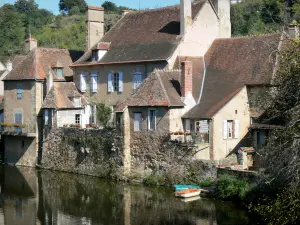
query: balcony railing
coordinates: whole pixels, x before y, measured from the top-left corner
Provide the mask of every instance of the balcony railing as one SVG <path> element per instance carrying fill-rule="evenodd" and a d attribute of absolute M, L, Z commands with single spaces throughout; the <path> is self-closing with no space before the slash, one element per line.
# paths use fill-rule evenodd
<path fill-rule="evenodd" d="M 9 124 L 4 123 L 0 124 L 0 133 L 4 135 L 20 135 L 22 136 L 35 135 L 36 131 L 36 127 L 33 125 L 34 126 L 29 126 L 22 124 Z"/>
<path fill-rule="evenodd" d="M 171 141 L 177 142 L 180 143 L 185 143 L 198 145 L 201 144 L 208 144 L 209 142 L 209 133 L 190 132 L 189 132 L 174 132 L 170 134 L 170 137 Z"/>

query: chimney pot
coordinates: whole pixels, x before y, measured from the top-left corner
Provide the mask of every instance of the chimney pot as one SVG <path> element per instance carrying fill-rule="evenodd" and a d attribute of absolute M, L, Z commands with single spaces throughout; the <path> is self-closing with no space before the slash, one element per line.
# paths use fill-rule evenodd
<path fill-rule="evenodd" d="M 183 61 L 181 64 L 181 95 L 182 97 L 186 97 L 188 94 L 188 93 L 192 94 L 193 90 L 193 83 L 192 68 L 193 70 L 192 62 L 190 61 Z"/>
<path fill-rule="evenodd" d="M 12 63 L 10 58 L 9 58 L 6 64 L 6 69 L 9 73 L 12 69 Z"/>
<path fill-rule="evenodd" d="M 37 48 L 37 40 L 30 34 L 28 39 L 25 40 L 25 44 L 24 49 L 25 54 L 27 54 L 34 49 Z"/>
<path fill-rule="evenodd" d="M 122 17 L 123 17 L 129 13 L 133 11 L 129 10 L 122 10 Z"/>

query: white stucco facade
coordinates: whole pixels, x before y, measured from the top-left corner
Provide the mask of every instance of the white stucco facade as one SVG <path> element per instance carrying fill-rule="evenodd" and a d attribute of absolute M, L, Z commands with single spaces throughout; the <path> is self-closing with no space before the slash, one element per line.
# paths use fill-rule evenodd
<path fill-rule="evenodd" d="M 245 87 L 237 94 L 212 118 L 213 122 L 213 148 L 214 160 L 219 160 L 223 159 L 231 153 L 244 137 L 247 135 L 250 124 L 250 113 L 248 101 L 247 88 Z M 239 121 L 239 131 L 238 138 L 232 137 L 234 138 L 230 138 L 224 139 L 224 127 L 223 125 L 225 120 Z"/>
<path fill-rule="evenodd" d="M 85 128 L 86 126 L 86 124 L 90 124 L 89 120 L 91 113 L 90 106 L 85 106 L 85 109 L 74 109 L 62 110 L 58 110 L 56 114 L 57 118 L 57 127 L 62 127 L 67 124 L 76 124 L 75 117 L 76 119 L 76 115 L 80 115 L 80 123 L 81 127 Z"/>

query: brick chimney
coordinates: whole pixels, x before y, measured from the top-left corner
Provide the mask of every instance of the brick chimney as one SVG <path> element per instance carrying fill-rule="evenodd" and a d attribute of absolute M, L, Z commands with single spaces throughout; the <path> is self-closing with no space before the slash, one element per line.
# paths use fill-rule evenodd
<path fill-rule="evenodd" d="M 187 97 L 188 93 L 192 94 L 193 89 L 193 85 L 192 66 L 192 62 L 187 60 L 181 62 L 181 96 L 183 97 Z"/>
<path fill-rule="evenodd" d="M 34 49 L 37 48 L 37 40 L 30 34 L 28 39 L 25 40 L 24 51 L 25 54 L 27 54 Z"/>
<path fill-rule="evenodd" d="M 180 35 L 182 35 L 183 36 L 186 32 L 189 26 L 190 27 L 192 24 L 192 5 L 191 0 L 180 0 Z"/>
<path fill-rule="evenodd" d="M 104 9 L 105 8 L 101 7 L 88 6 L 88 8 L 86 14 L 86 51 L 90 49 L 100 41 L 104 35 Z"/>
<path fill-rule="evenodd" d="M 10 58 L 9 58 L 6 64 L 6 68 L 7 72 L 10 72 L 12 69 L 12 63 Z"/>

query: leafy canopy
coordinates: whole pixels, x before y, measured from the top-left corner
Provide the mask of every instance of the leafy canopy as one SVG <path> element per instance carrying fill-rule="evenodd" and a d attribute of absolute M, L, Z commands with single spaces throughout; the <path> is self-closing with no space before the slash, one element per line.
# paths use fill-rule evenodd
<path fill-rule="evenodd" d="M 69 13 L 71 9 L 72 11 L 72 8 L 74 12 L 74 7 L 78 7 L 80 12 L 83 13 L 86 11 L 87 5 L 85 1 L 86 0 L 60 0 L 59 4 L 59 8 L 61 12 Z"/>

